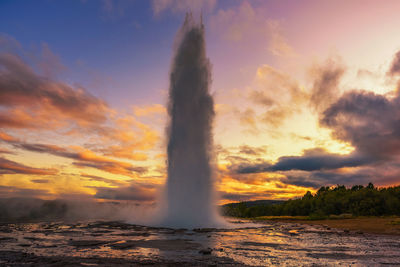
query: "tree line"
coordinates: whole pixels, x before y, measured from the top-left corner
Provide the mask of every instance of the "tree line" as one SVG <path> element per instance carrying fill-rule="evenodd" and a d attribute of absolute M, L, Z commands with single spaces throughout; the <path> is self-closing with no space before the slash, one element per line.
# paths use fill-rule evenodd
<path fill-rule="evenodd" d="M 341 215 L 346 214 L 354 216 L 372 216 L 395 215 L 400 215 L 400 186 L 376 188 L 371 182 L 367 186 L 357 185 L 347 188 L 343 185 L 338 185 L 333 187 L 323 186 L 314 194 L 309 191 L 301 198 L 289 200 L 274 204 L 246 205 L 246 202 L 226 204 L 222 208 L 223 214 L 227 216 L 250 218 L 262 216 L 308 216 L 315 219 L 322 218 L 333 215 Z"/>

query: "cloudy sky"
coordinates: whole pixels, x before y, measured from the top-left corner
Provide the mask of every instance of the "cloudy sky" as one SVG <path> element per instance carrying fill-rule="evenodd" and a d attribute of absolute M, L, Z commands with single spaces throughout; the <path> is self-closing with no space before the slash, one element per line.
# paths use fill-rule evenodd
<path fill-rule="evenodd" d="M 214 140 L 217 157 L 216 184 L 222 203 L 243 200 L 292 198 L 328 185 L 344 184 L 348 185 L 373 183 L 379 186 L 400 185 L 400 33 L 399 1 L 342 0 L 334 1 L 297 1 L 275 0 L 266 1 L 166 0 L 143 1 L 135 0 L 18 1 L 4 0 L 0 2 L 0 197 L 75 198 L 105 200 L 128 200 L 152 203 L 165 181 L 166 142 L 165 137 L 167 92 L 169 70 L 174 49 L 174 37 L 189 9 L 197 16 L 202 13 L 206 31 L 207 52 L 212 64 L 212 93 L 215 100 L 216 118 L 214 126 Z"/>

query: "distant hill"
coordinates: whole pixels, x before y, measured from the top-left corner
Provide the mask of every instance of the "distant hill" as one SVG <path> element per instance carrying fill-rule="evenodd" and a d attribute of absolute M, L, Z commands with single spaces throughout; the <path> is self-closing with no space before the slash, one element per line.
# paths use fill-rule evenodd
<path fill-rule="evenodd" d="M 220 206 L 222 214 L 226 216 L 239 217 L 244 217 L 243 215 L 247 210 L 255 208 L 264 207 L 269 207 L 269 206 L 282 204 L 286 201 L 278 200 L 258 200 L 254 201 L 248 201 L 236 203 L 230 203 Z"/>
<path fill-rule="evenodd" d="M 247 208 L 255 206 L 266 205 L 280 204 L 286 201 L 283 200 L 257 200 L 253 201 L 245 201 L 243 202 L 229 203 L 221 206 L 224 207 L 229 207 L 234 208 L 240 205 L 244 205 Z"/>

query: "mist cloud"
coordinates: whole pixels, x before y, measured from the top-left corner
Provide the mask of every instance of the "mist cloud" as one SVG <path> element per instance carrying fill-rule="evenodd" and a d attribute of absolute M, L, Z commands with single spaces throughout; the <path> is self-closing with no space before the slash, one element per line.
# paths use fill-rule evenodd
<path fill-rule="evenodd" d="M 97 187 L 96 189 L 97 191 L 94 197 L 99 199 L 120 200 L 127 200 L 144 202 L 155 201 L 156 193 L 154 188 L 149 188 L 148 186 L 144 186 L 137 184 L 131 183 L 131 185 L 117 188 L 103 187 Z"/>
<path fill-rule="evenodd" d="M 389 73 L 391 75 L 400 75 L 400 51 L 398 51 L 395 56 L 392 62 L 392 64 L 390 68 Z"/>
<path fill-rule="evenodd" d="M 8 186 L 0 185 L 0 200 L 3 198 L 26 198 L 39 197 L 48 196 L 50 195 L 48 191 L 49 190 L 38 189 L 20 188 L 13 186 Z"/>
<path fill-rule="evenodd" d="M 314 67 L 311 72 L 314 80 L 311 92 L 310 103 L 313 108 L 317 111 L 320 112 L 326 109 L 331 104 L 340 96 L 339 85 L 340 80 L 344 73 L 345 69 L 336 59 L 330 58 L 324 64 Z"/>
<path fill-rule="evenodd" d="M 188 0 L 184 1 L 176 0 L 152 0 L 152 5 L 154 16 L 158 16 L 163 13 L 169 11 L 173 13 L 184 13 L 192 11 L 199 15 L 202 12 L 206 13 L 213 10 L 216 4 L 217 0 L 200 0 L 202 1 L 194 0 Z"/>

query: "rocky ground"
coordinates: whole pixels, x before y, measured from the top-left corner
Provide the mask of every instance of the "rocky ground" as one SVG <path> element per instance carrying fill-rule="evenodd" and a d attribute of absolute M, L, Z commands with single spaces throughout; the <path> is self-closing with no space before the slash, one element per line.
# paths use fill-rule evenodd
<path fill-rule="evenodd" d="M 305 225 L 294 223 L 266 222 L 261 225 L 236 223 L 234 229 L 196 229 L 192 230 L 149 227 L 116 222 L 99 222 L 62 223 L 21 223 L 0 225 L 0 266 L 134 266 L 143 265 L 168 266 L 184 265 L 189 266 L 247 266 L 284 265 L 294 266 L 305 265 L 383 265 L 400 265 L 400 241 L 397 236 L 367 234 L 317 225 Z"/>

